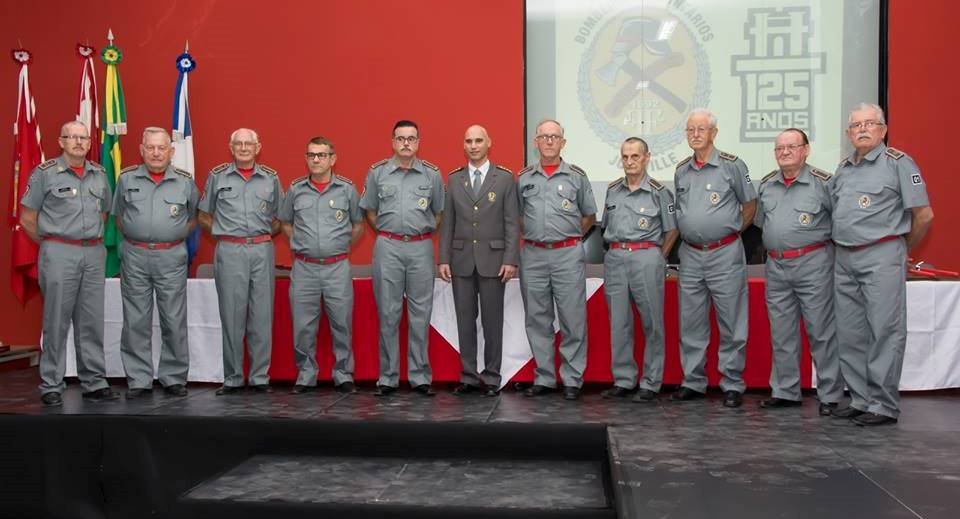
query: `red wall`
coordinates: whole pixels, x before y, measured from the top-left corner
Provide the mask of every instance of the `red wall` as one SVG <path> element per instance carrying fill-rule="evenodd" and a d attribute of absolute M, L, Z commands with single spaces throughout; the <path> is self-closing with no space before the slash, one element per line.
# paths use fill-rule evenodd
<path fill-rule="evenodd" d="M 59 125 L 74 117 L 81 64 L 75 52 L 75 43 L 88 41 L 100 50 L 111 27 L 124 57 L 119 68 L 126 99 L 130 133 L 121 142 L 125 166 L 140 162 L 137 145 L 145 126 L 170 127 L 176 77 L 175 59 L 187 39 L 199 67 L 190 76 L 190 98 L 198 181 L 202 188 L 208 169 L 230 159 L 227 143 L 230 132 L 241 125 L 258 130 L 263 144 L 260 161 L 279 171 L 284 186 L 305 173 L 303 154 L 308 138 L 320 134 L 334 140 L 338 154 L 337 172 L 353 180 L 361 191 L 367 166 L 390 155 L 392 123 L 403 118 L 414 119 L 421 127 L 420 156 L 438 165 L 444 174 L 463 163 L 462 139 L 465 128 L 474 122 L 486 126 L 493 140 L 493 159 L 514 169 L 523 163 L 523 2 L 516 0 L 486 0 L 478 5 L 445 0 L 419 0 L 398 3 L 378 0 L 264 2 L 247 0 L 150 3 L 91 0 L 86 2 L 26 2 L 9 2 L 0 29 L 8 46 L 16 43 L 18 36 L 35 57 L 30 72 L 47 157 L 56 156 Z M 8 288 L 10 230 L 3 226 L 0 237 L 0 339 L 8 343 L 37 343 L 40 325 L 39 297 L 22 307 Z M 15 120 L 18 67 L 7 57 L 0 80 L 0 120 L 7 129 L 0 139 L 0 157 L 12 157 L 12 126 Z M 369 263 L 373 240 L 368 233 L 350 258 L 356 263 Z M 198 262 L 211 262 L 213 242 L 205 236 Z M 290 262 L 285 240 L 278 239 L 278 262 Z M 11 177 L 0 174 L 0 192 L 8 198 Z M 102 100 L 104 64 L 96 59 L 97 79 Z"/>
<path fill-rule="evenodd" d="M 463 162 L 460 144 L 464 127 L 475 122 L 487 125 L 493 139 L 495 160 L 517 169 L 523 162 L 523 3 L 519 0 L 488 0 L 480 4 L 427 0 L 398 3 L 377 0 L 256 2 L 251 0 L 181 2 L 139 5 L 91 0 L 81 3 L 20 1 L 6 3 L 8 15 L 0 19 L 0 32 L 11 46 L 18 36 L 34 54 L 31 76 L 48 157 L 58 155 L 55 137 L 61 123 L 73 117 L 81 63 L 74 53 L 75 43 L 87 40 L 101 48 L 110 26 L 125 57 L 120 69 L 127 101 L 130 134 L 122 142 L 125 164 L 136 163 L 139 134 L 146 125 L 169 126 L 176 73 L 173 62 L 187 38 L 199 67 L 191 76 L 190 91 L 198 174 L 201 185 L 209 168 L 230 158 L 226 144 L 230 131 L 244 125 L 259 130 L 263 144 L 262 161 L 278 170 L 285 184 L 303 174 L 302 154 L 307 138 L 320 133 L 334 140 L 339 154 L 338 172 L 361 184 L 367 165 L 390 154 L 390 127 L 398 118 L 412 118 L 422 125 L 421 155 L 447 172 Z M 947 268 L 960 268 L 960 256 L 949 229 L 960 213 L 960 204 L 950 189 L 954 115 L 936 116 L 959 103 L 951 50 L 941 38 L 952 30 L 952 2 L 890 0 L 890 143 L 912 154 L 924 172 L 937 220 L 928 238 L 914 255 Z M 0 339 L 10 343 L 36 343 L 40 324 L 39 298 L 22 307 L 8 289 L 10 229 L 0 228 Z M 17 67 L 10 60 L 0 81 L 0 120 L 9 130 L 15 119 Z M 368 235 L 351 258 L 357 263 L 369 262 L 372 239 Z M 0 137 L 0 157 L 11 157 L 12 136 Z M 210 261 L 213 244 L 205 238 L 199 261 Z M 0 193 L 9 196 L 9 175 L 0 175 Z M 102 92 L 103 65 L 97 60 L 97 78 Z M 287 261 L 290 253 L 281 244 L 278 261 Z"/>

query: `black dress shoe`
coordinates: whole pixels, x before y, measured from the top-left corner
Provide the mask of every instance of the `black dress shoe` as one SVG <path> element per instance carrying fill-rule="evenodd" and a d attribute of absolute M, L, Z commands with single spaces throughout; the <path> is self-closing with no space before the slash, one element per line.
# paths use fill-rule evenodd
<path fill-rule="evenodd" d="M 671 395 L 671 400 L 676 401 L 686 401 L 698 399 L 705 398 L 705 394 L 691 389 L 686 387 L 681 387 L 680 389 Z"/>
<path fill-rule="evenodd" d="M 632 399 L 633 402 L 647 403 L 656 401 L 657 397 L 657 393 L 651 390 L 647 389 L 640 389 L 636 395 Z"/>
<path fill-rule="evenodd" d="M 184 384 L 172 384 L 172 385 L 164 387 L 164 393 L 169 396 L 178 397 L 183 397 L 187 396 L 188 392 Z"/>
<path fill-rule="evenodd" d="M 316 386 L 310 386 L 297 384 L 292 387 L 291 394 L 301 394 L 316 390 Z"/>
<path fill-rule="evenodd" d="M 397 387 L 390 386 L 378 385 L 373 394 L 373 395 L 378 397 L 387 396 L 397 391 Z"/>
<path fill-rule="evenodd" d="M 273 393 L 273 390 L 269 384 L 257 384 L 249 386 L 250 390 L 256 393 L 260 394 L 264 394 Z"/>
<path fill-rule="evenodd" d="M 357 391 L 356 387 L 354 383 L 350 381 L 346 381 L 336 386 L 336 389 L 340 392 L 346 394 L 355 394 Z"/>
<path fill-rule="evenodd" d="M 41 395 L 41 401 L 45 407 L 54 407 L 61 406 L 63 402 L 60 393 L 54 392 L 48 392 Z"/>
<path fill-rule="evenodd" d="M 244 387 L 242 386 L 227 386 L 225 385 L 220 388 L 216 390 L 215 395 L 218 396 L 237 394 L 243 391 Z"/>
<path fill-rule="evenodd" d="M 461 383 L 452 390 L 452 394 L 456 396 L 463 396 L 467 394 L 475 392 L 480 392 L 481 388 L 475 385 L 465 383 Z"/>
<path fill-rule="evenodd" d="M 831 416 L 837 408 L 837 403 L 827 403 L 821 402 L 819 405 L 819 414 L 822 416 Z"/>
<path fill-rule="evenodd" d="M 563 392 L 563 398 L 566 400 L 578 400 L 580 397 L 580 388 L 574 387 L 564 387 Z"/>
<path fill-rule="evenodd" d="M 895 424 L 899 421 L 895 418 L 870 412 L 866 412 L 852 419 L 853 423 L 859 426 L 875 426 L 893 424 Z"/>
<path fill-rule="evenodd" d="M 524 392 L 524 396 L 529 397 L 533 397 L 553 393 L 556 389 L 541 385 L 536 385 L 536 384 L 527 388 Z"/>
<path fill-rule="evenodd" d="M 773 397 L 766 399 L 762 400 L 758 405 L 762 408 L 775 408 L 798 407 L 802 405 L 802 401 L 797 401 Z"/>
<path fill-rule="evenodd" d="M 487 386 L 483 391 L 483 396 L 486 397 L 494 397 L 498 396 L 500 391 L 494 386 Z"/>
<path fill-rule="evenodd" d="M 113 391 L 108 387 L 93 391 L 82 393 L 82 399 L 95 402 L 101 402 L 117 400 L 119 398 L 119 394 Z"/>
<path fill-rule="evenodd" d="M 618 398 L 624 398 L 630 395 L 633 390 L 614 385 L 613 387 L 606 389 L 601 392 L 601 397 L 605 399 Z"/>
<path fill-rule="evenodd" d="M 433 397 L 436 393 L 430 384 L 423 384 L 412 387 L 413 391 L 427 397 Z"/>
<path fill-rule="evenodd" d="M 129 388 L 125 394 L 125 398 L 129 400 L 148 396 L 152 395 L 152 388 Z"/>
<path fill-rule="evenodd" d="M 731 390 L 725 392 L 724 395 L 723 406 L 730 408 L 734 408 L 742 406 L 742 393 L 735 391 Z"/>
<path fill-rule="evenodd" d="M 842 409 L 837 409 L 832 412 L 832 416 L 838 418 L 855 418 L 863 414 L 865 412 L 851 406 L 849 406 Z"/>

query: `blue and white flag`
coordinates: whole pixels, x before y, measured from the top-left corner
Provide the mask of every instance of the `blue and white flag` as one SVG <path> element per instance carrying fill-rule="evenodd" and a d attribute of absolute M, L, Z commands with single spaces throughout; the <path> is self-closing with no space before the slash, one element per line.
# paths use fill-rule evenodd
<path fill-rule="evenodd" d="M 174 166 L 188 172 L 191 176 L 195 178 L 195 169 L 192 136 L 192 126 L 189 113 L 188 94 L 188 74 L 196 68 L 196 62 L 188 51 L 188 45 L 185 45 L 185 51 L 176 58 L 176 66 L 179 73 L 174 98 L 172 133 L 173 146 L 175 151 L 172 161 Z M 187 238 L 188 264 L 192 263 L 199 246 L 200 228 L 198 224 Z"/>

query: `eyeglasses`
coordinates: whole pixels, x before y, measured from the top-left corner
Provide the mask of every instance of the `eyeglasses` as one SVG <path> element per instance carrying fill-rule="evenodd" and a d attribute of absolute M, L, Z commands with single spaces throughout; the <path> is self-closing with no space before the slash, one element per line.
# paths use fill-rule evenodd
<path fill-rule="evenodd" d="M 694 134 L 698 133 L 703 134 L 707 133 L 714 128 L 700 127 L 687 127 L 685 130 L 687 134 Z"/>
<path fill-rule="evenodd" d="M 85 142 L 90 140 L 90 136 L 76 135 L 61 135 L 60 138 L 67 141 L 71 141 L 71 140 L 79 142 Z"/>
<path fill-rule="evenodd" d="M 317 158 L 321 159 L 325 159 L 334 155 L 334 152 L 320 152 L 314 153 L 310 152 L 306 152 L 305 157 L 309 160 L 317 159 Z"/>
<path fill-rule="evenodd" d="M 640 161 L 643 157 L 642 155 L 636 154 L 633 154 L 629 155 L 622 155 L 621 158 L 623 163 L 626 163 L 632 161 Z"/>
<path fill-rule="evenodd" d="M 416 136 L 396 136 L 392 139 L 399 144 L 411 144 L 417 142 L 420 138 Z"/>
<path fill-rule="evenodd" d="M 776 146 L 774 148 L 775 153 L 778 154 L 782 153 L 786 151 L 792 152 L 807 145 L 803 144 L 790 144 L 792 145 Z"/>
<path fill-rule="evenodd" d="M 870 120 L 866 121 L 850 123 L 848 127 L 851 130 L 858 130 L 862 128 L 864 129 L 871 130 L 879 126 L 884 126 L 884 123 L 877 121 Z"/>
<path fill-rule="evenodd" d="M 537 135 L 534 139 L 547 142 L 559 141 L 563 139 L 563 135 L 553 134 L 541 134 L 543 135 Z"/>
<path fill-rule="evenodd" d="M 230 144 L 235 148 L 241 149 L 246 148 L 254 148 L 260 144 L 254 141 L 235 141 Z"/>

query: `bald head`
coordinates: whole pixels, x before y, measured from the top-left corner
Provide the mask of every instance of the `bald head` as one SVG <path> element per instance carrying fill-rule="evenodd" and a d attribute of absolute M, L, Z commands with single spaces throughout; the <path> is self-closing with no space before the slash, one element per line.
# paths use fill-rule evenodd
<path fill-rule="evenodd" d="M 478 125 L 472 125 L 466 130 L 464 140 L 464 151 L 470 163 L 475 166 L 479 166 L 486 162 L 490 148 L 492 143 L 485 128 Z"/>

